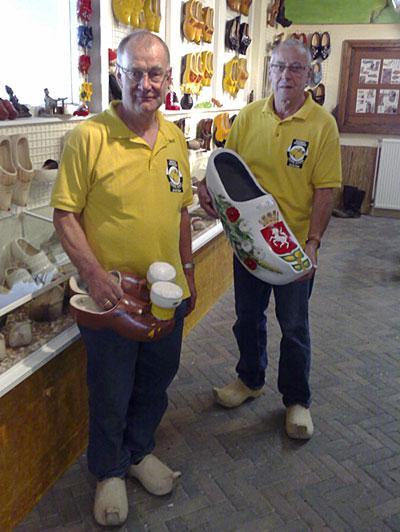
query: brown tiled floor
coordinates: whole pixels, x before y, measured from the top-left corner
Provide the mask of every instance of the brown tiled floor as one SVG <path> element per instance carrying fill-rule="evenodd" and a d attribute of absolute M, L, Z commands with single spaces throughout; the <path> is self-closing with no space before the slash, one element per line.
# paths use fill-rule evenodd
<path fill-rule="evenodd" d="M 119 530 L 123 532 L 381 532 L 400 531 L 400 220 L 363 216 L 359 219 L 332 219 L 323 243 L 318 273 L 311 304 L 311 328 L 313 343 L 312 385 L 313 393 L 312 413 L 315 426 L 314 438 L 305 443 L 288 440 L 284 431 L 284 413 L 276 385 L 279 332 L 272 308 L 268 311 L 270 365 L 264 395 L 232 411 L 213 404 L 210 389 L 234 379 L 237 350 L 231 331 L 234 318 L 232 289 L 223 297 L 185 340 L 180 371 L 170 389 L 170 406 L 157 434 L 157 455 L 171 466 L 183 472 L 181 483 L 172 495 L 159 498 L 150 495 L 135 481 L 127 480 L 130 511 L 128 521 Z M 18 527 L 17 532 L 76 532 L 105 530 L 94 523 L 92 516 L 94 480 L 87 471 L 85 456 L 81 456 Z"/>

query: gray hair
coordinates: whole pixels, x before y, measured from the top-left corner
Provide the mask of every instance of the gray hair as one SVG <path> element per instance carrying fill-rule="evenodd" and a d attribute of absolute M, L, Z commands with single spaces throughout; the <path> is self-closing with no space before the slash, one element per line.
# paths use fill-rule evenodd
<path fill-rule="evenodd" d="M 273 49 L 271 57 L 271 60 L 278 51 L 283 48 L 296 47 L 301 50 L 305 51 L 307 58 L 307 67 L 310 67 L 312 59 L 310 49 L 301 41 L 297 39 L 289 39 L 280 43 L 277 47 Z"/>
<path fill-rule="evenodd" d="M 123 38 L 120 43 L 118 47 L 117 54 L 117 60 L 119 64 L 122 57 L 129 42 L 132 40 L 139 44 L 149 48 L 156 42 L 160 43 L 164 49 L 167 61 L 167 66 L 169 69 L 170 63 L 170 53 L 168 47 L 164 41 L 157 35 L 145 29 L 140 29 L 134 31 Z"/>

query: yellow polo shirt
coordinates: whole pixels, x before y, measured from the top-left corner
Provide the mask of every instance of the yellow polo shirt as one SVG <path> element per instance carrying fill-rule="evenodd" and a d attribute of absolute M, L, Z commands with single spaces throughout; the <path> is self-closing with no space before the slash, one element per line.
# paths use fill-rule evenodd
<path fill-rule="evenodd" d="M 294 233 L 300 245 L 304 246 L 308 233 L 314 189 L 336 187 L 341 187 L 341 164 L 339 135 L 336 123 L 332 115 L 322 107 L 313 101 L 307 92 L 305 103 L 293 116 L 282 120 L 275 114 L 273 106 L 273 93 L 269 98 L 255 101 L 242 109 L 234 121 L 225 147 L 234 150 L 243 158 L 262 187 L 274 197 L 286 222 Z"/>
<path fill-rule="evenodd" d="M 179 249 L 181 209 L 192 203 L 192 193 L 186 143 L 182 132 L 158 112 L 159 131 L 153 150 L 121 121 L 115 110 L 116 102 L 112 102 L 109 109 L 81 123 L 70 133 L 64 150 L 50 204 L 56 208 L 82 214 L 81 223 L 91 249 L 105 270 L 123 270 L 145 275 L 150 264 L 156 261 L 164 261 L 173 265 L 177 272 L 177 282 L 184 291 L 184 297 L 189 297 L 189 292 L 181 264 Z"/>

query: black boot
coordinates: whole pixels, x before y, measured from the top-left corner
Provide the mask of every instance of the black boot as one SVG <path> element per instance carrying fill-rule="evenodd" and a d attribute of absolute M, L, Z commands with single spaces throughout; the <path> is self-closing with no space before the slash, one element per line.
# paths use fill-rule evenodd
<path fill-rule="evenodd" d="M 354 199 L 356 194 L 358 190 L 357 187 L 349 186 L 345 185 L 343 189 L 343 207 L 340 209 L 334 209 L 331 214 L 336 217 L 345 218 L 351 218 L 355 217 L 353 209 Z"/>
<path fill-rule="evenodd" d="M 361 215 L 361 206 L 365 197 L 366 192 L 364 190 L 356 189 L 356 190 L 353 195 L 353 199 L 351 205 L 351 209 L 353 213 L 353 217 L 358 219 Z"/>
<path fill-rule="evenodd" d="M 277 22 L 284 27 L 287 27 L 291 25 L 293 21 L 291 21 L 285 17 L 285 0 L 281 0 L 279 6 L 279 10 L 276 19 Z"/>

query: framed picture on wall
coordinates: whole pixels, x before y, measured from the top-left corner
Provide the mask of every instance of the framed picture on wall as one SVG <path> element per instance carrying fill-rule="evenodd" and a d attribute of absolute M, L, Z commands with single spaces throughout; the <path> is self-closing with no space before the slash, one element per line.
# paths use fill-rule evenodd
<path fill-rule="evenodd" d="M 400 40 L 374 41 L 350 41 L 344 41 L 343 46 L 338 114 L 338 123 L 340 132 L 359 133 L 388 134 L 400 134 Z"/>

